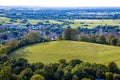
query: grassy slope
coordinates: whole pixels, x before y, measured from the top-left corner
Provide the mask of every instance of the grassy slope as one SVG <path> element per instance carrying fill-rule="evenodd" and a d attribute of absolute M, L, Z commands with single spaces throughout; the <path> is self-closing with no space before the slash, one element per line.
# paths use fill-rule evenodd
<path fill-rule="evenodd" d="M 37 62 L 52 63 L 57 62 L 57 60 L 61 59 L 65 59 L 69 60 L 78 58 L 84 61 L 100 63 L 106 64 L 111 61 L 113 61 L 117 62 L 118 65 L 120 61 L 120 47 L 109 46 L 105 45 L 96 44 L 83 42 L 69 41 L 54 41 L 54 42 L 39 44 L 41 43 L 32 45 L 19 49 L 16 51 L 10 54 L 12 55 L 9 56 L 14 57 L 23 57 L 29 60 L 29 62 Z"/>

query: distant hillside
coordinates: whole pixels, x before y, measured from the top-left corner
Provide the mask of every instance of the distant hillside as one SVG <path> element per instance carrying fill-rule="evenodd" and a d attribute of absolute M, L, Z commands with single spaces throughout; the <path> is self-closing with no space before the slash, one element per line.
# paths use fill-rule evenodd
<path fill-rule="evenodd" d="M 65 59 L 69 60 L 74 59 L 81 59 L 81 60 L 93 63 L 95 62 L 96 63 L 100 63 L 107 64 L 108 62 L 115 61 L 120 67 L 120 47 L 110 46 L 98 44 L 84 42 L 68 41 L 53 41 L 55 42 L 43 43 L 42 44 L 40 43 L 36 44 L 21 48 L 17 50 L 10 54 L 11 57 L 16 57 L 16 58 L 20 57 L 24 57 L 24 58 L 28 59 L 28 61 L 32 63 L 35 62 L 36 62 L 53 63 L 58 61 L 60 59 Z"/>

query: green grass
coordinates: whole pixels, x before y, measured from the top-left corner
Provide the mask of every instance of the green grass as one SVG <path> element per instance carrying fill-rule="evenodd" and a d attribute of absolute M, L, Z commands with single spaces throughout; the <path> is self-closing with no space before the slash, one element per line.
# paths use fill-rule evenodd
<path fill-rule="evenodd" d="M 44 22 L 41 20 L 37 20 L 29 19 L 28 22 L 32 24 L 37 24 L 39 22 Z"/>
<path fill-rule="evenodd" d="M 120 19 L 114 20 L 110 19 L 106 20 L 105 19 L 101 20 L 103 19 L 99 20 L 86 20 L 83 19 L 79 20 L 65 20 L 67 21 L 74 22 L 74 24 L 70 24 L 70 26 L 73 28 L 82 27 L 93 28 L 99 25 L 111 25 L 120 26 Z M 89 26 L 86 26 L 87 25 Z"/>
<path fill-rule="evenodd" d="M 60 59 L 67 59 L 67 61 L 71 60 L 72 59 L 80 59 L 87 62 L 94 63 L 101 63 L 106 64 L 112 61 L 115 61 L 120 67 L 120 47 L 111 46 L 98 44 L 84 42 L 68 41 L 53 41 L 55 42 L 44 43 L 40 43 L 24 47 L 17 50 L 10 54 L 10 57 L 17 57 L 15 58 L 21 57 L 26 58 L 30 63 L 37 62 L 42 62 L 47 64 L 48 63 L 54 63 L 58 61 Z"/>
<path fill-rule="evenodd" d="M 4 24 L 5 23 L 10 23 L 10 19 L 5 17 L 0 17 L 0 23 Z"/>
<path fill-rule="evenodd" d="M 62 24 L 64 22 L 60 22 L 55 20 L 49 20 L 49 23 L 54 24 Z"/>

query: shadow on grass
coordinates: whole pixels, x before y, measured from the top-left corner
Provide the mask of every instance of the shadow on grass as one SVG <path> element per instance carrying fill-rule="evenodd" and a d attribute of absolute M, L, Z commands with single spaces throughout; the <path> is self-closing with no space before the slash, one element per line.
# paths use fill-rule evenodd
<path fill-rule="evenodd" d="M 9 54 L 11 55 L 8 56 L 16 58 L 24 57 L 28 57 L 30 53 L 31 54 L 33 53 L 29 51 L 30 50 L 25 47 L 32 47 L 37 45 L 41 46 L 42 45 L 50 44 L 47 42 L 43 43 L 38 43 L 25 46 L 16 50 Z"/>
<path fill-rule="evenodd" d="M 23 46 L 23 48 L 21 48 L 9 54 L 11 55 L 8 56 L 12 57 L 17 58 L 23 57 L 27 57 L 31 52 L 27 49 L 26 50 Z"/>

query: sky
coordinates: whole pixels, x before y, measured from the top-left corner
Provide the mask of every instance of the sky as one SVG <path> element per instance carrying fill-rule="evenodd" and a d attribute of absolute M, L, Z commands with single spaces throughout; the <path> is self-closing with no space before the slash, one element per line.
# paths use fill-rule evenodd
<path fill-rule="evenodd" d="M 50 7 L 120 7 L 120 0 L 0 0 L 0 6 L 35 6 Z"/>

